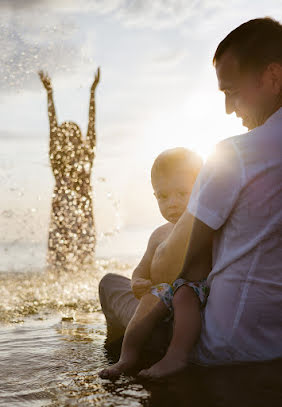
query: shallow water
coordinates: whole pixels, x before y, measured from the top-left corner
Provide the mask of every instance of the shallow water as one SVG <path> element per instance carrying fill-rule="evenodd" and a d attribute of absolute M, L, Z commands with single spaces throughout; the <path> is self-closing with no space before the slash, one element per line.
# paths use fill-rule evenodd
<path fill-rule="evenodd" d="M 195 406 L 277 406 L 282 406 L 282 362 L 274 362 L 236 366 L 209 368 L 191 366 L 183 374 L 173 377 L 165 383 L 142 383 L 131 377 L 123 377 L 115 382 L 101 380 L 96 373 L 109 362 L 103 347 L 105 336 L 105 321 L 99 306 L 97 291 L 98 280 L 107 272 L 117 272 L 127 275 L 131 273 L 132 265 L 114 261 L 99 260 L 95 266 L 84 273 L 58 274 L 38 270 L 31 273 L 1 273 L 0 378 L 0 406 L 49 406 L 53 407 L 70 406 Z"/>
<path fill-rule="evenodd" d="M 98 378 L 97 373 L 107 362 L 103 349 L 104 333 L 105 329 L 103 317 L 99 311 L 92 314 L 79 314 L 76 320 L 62 321 L 61 315 L 57 314 L 44 320 L 40 318 L 29 318 L 24 324 L 0 328 L 0 350 L 1 356 L 0 369 L 1 381 L 0 406 L 70 406 L 83 405 L 87 406 L 122 405 L 139 406 L 141 400 L 149 395 L 141 385 L 134 384 L 125 379 L 121 380 L 115 384 L 115 388 L 108 387 Z"/>
<path fill-rule="evenodd" d="M 129 383 L 128 379 L 122 379 L 116 383 L 114 391 L 111 386 L 107 390 L 105 384 L 98 378 L 97 373 L 108 362 L 103 347 L 105 336 L 105 322 L 98 302 L 98 281 L 107 272 L 113 271 L 128 275 L 132 269 L 132 265 L 110 260 L 100 260 L 91 268 L 82 273 L 55 273 L 42 270 L 22 273 L 2 272 L 0 276 L 1 283 L 0 330 L 0 406 L 40 406 L 105 405 L 139 406 L 148 393 L 140 384 Z"/>

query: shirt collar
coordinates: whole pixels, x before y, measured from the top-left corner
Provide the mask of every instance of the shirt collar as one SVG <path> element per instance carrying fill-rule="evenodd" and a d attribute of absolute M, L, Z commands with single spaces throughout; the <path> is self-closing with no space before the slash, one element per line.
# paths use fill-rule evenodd
<path fill-rule="evenodd" d="M 277 121 L 282 120 L 282 107 L 281 107 L 267 119 L 265 123 L 269 123 L 275 120 L 279 120 Z"/>

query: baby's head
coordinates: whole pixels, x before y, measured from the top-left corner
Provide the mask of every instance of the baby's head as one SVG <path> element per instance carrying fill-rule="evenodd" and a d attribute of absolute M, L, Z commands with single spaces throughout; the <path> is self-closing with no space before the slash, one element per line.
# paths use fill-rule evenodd
<path fill-rule="evenodd" d="M 160 211 L 164 218 L 171 223 L 176 223 L 186 209 L 194 183 L 202 166 L 202 160 L 197 154 L 184 148 L 173 148 L 175 149 L 164 150 L 155 160 L 151 172 L 151 180 L 155 195 L 157 199 Z"/>

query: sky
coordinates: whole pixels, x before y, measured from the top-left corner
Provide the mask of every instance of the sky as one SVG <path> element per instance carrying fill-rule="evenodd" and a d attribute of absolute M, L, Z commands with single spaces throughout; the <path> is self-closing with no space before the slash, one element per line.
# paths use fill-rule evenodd
<path fill-rule="evenodd" d="M 0 192 L 1 196 L 0 225 L 9 239 L 34 235 L 39 239 L 38 222 L 47 225 L 53 181 L 48 161 L 48 125 L 46 95 L 36 73 L 42 68 L 51 75 L 59 123 L 68 120 L 76 121 L 85 135 L 87 127 L 89 92 L 97 67 L 101 66 L 101 80 L 96 95 L 97 117 L 97 149 L 93 177 L 97 223 L 101 233 L 108 234 L 119 228 L 152 228 L 161 221 L 150 187 L 150 168 L 155 157 L 166 148 L 182 146 L 195 150 L 205 158 L 217 142 L 225 138 L 246 132 L 237 117 L 225 115 L 223 95 L 218 91 L 212 58 L 218 43 L 235 27 L 252 18 L 270 16 L 282 21 L 282 0 L 79 0 L 0 0 L 0 45 L 1 49 L 0 84 L 1 117 L 0 130 Z"/>

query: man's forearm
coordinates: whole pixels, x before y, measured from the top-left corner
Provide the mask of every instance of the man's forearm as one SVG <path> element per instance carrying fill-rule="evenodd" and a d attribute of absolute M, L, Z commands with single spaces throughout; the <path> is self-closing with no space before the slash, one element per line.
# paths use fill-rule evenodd
<path fill-rule="evenodd" d="M 173 230 L 169 236 L 157 249 L 154 255 L 151 268 L 157 271 L 159 276 L 163 276 L 162 281 L 171 282 L 179 277 L 192 281 L 200 280 L 207 277 L 212 268 L 212 242 L 214 230 L 209 227 L 198 219 L 193 217 L 187 210 L 176 224 Z"/>
<path fill-rule="evenodd" d="M 205 224 L 199 220 L 195 218 L 192 231 L 183 265 L 179 278 L 183 278 L 190 281 L 197 281 L 206 278 L 210 272 L 212 267 L 212 244 L 213 240 L 214 230 L 209 227 Z"/>
<path fill-rule="evenodd" d="M 167 282 L 169 280 L 168 276 L 172 276 L 172 280 L 175 279 L 182 269 L 187 248 L 191 232 L 194 219 L 192 215 L 186 210 L 179 220 L 175 225 L 172 231 L 166 240 L 159 245 L 155 252 L 152 262 L 151 269 L 154 270 L 158 269 L 158 274 L 162 273 L 164 277 L 163 281 Z"/>

